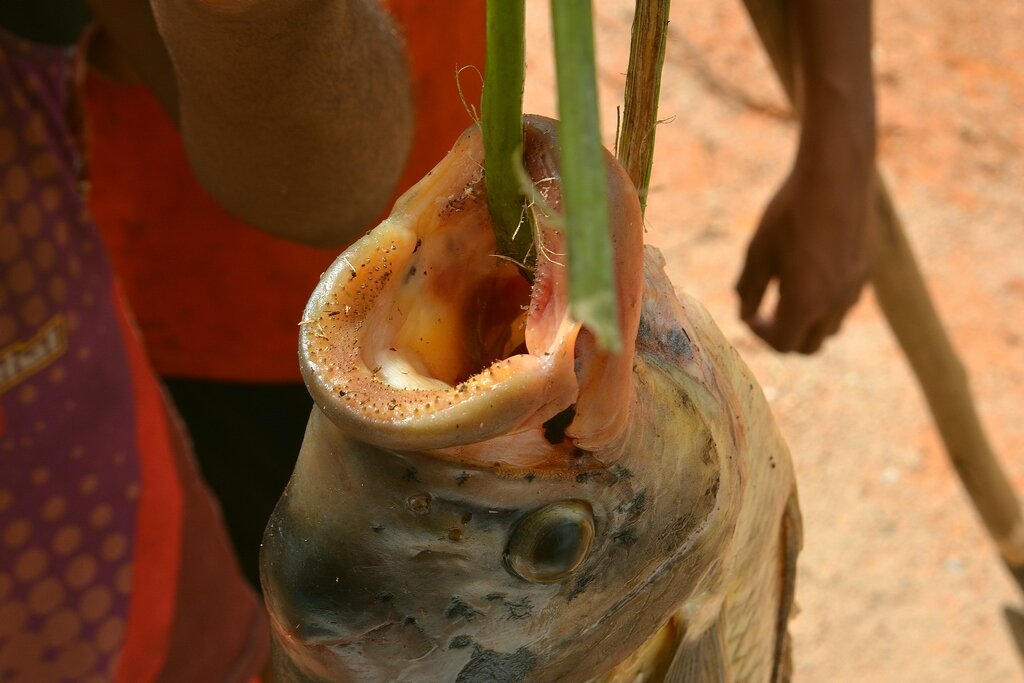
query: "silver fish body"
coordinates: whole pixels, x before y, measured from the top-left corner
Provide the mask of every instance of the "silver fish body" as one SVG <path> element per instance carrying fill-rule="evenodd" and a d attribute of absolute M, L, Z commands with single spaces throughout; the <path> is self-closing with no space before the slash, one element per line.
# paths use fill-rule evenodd
<path fill-rule="evenodd" d="M 676 296 L 657 250 L 642 247 L 642 223 L 634 189 L 610 156 L 608 168 L 621 330 L 629 342 L 620 354 L 607 353 L 568 315 L 558 219 L 557 135 L 554 121 L 528 118 L 524 163 L 549 208 L 537 210 L 537 237 L 543 247 L 532 287 L 514 265 L 496 258 L 482 182 L 480 133 L 470 129 L 437 168 L 400 200 L 392 216 L 344 253 L 322 278 L 305 312 L 299 349 L 304 375 L 316 402 L 293 477 L 268 526 L 263 553 L 263 584 L 274 629 L 276 673 L 285 681 L 631 681 L 684 680 L 763 681 L 781 678 L 799 526 L 792 466 L 758 385 L 698 303 Z"/>

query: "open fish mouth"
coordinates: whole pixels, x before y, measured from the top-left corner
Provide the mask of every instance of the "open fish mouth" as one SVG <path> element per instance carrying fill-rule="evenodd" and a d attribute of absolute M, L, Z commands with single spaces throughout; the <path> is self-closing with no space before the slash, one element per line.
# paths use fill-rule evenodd
<path fill-rule="evenodd" d="M 588 363 L 577 346 L 582 327 L 569 317 L 565 268 L 558 260 L 564 240 L 554 217 L 536 211 L 535 237 L 542 245 L 531 285 L 517 264 L 496 255 L 483 178 L 483 149 L 475 126 L 462 136 L 445 160 L 399 200 L 391 216 L 342 254 L 324 274 L 305 311 L 300 334 L 300 363 L 308 386 L 318 406 L 342 429 L 380 447 L 426 451 L 471 464 L 522 467 L 556 466 L 578 447 L 571 439 L 554 445 L 536 428 L 577 403 L 581 389 L 581 367 Z M 554 213 L 560 206 L 554 122 L 533 117 L 526 127 L 526 168 Z M 629 348 L 621 361 L 627 371 L 631 352 Z M 472 446 L 487 441 L 487 449 Z"/>

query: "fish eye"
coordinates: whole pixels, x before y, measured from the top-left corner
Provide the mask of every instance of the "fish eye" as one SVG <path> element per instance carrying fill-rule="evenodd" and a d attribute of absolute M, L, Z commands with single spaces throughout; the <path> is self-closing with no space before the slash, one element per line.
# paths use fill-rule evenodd
<path fill-rule="evenodd" d="M 536 583 L 552 583 L 564 579 L 580 566 L 588 554 L 594 537 L 593 511 L 588 503 L 577 500 L 568 500 L 550 504 L 531 513 L 517 523 L 511 534 L 505 554 L 506 565 L 512 573 L 528 581 Z"/>

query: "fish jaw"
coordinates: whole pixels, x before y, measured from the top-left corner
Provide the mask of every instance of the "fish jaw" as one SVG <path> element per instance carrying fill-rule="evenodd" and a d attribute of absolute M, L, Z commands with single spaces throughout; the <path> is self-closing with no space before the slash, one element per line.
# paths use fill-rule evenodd
<path fill-rule="evenodd" d="M 432 451 L 441 457 L 508 463 L 518 467 L 567 464 L 574 449 L 598 450 L 623 434 L 630 405 L 632 355 L 640 307 L 642 255 L 639 203 L 624 171 L 609 157 L 608 172 L 623 350 L 613 354 L 598 348 L 592 334 L 570 318 L 565 267 L 556 260 L 565 247 L 556 212 L 560 207 L 556 123 L 547 119 L 529 117 L 524 130 L 524 162 L 552 216 L 536 210 L 536 236 L 544 245 L 532 285 L 523 278 L 517 265 L 497 256 L 485 194 L 481 135 L 475 126 L 463 134 L 445 160 L 400 199 L 390 217 L 343 253 L 323 275 L 304 312 L 299 343 L 300 366 L 315 403 L 342 429 L 387 449 Z M 539 434 L 544 423 L 574 405 L 575 419 L 566 430 L 571 442 L 548 449 L 535 438 L 523 449 L 524 431 Z"/>

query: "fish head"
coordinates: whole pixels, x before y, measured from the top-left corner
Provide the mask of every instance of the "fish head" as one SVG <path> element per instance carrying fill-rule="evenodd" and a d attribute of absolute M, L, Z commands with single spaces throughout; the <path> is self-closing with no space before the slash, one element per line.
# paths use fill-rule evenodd
<path fill-rule="evenodd" d="M 561 225 L 556 123 L 528 116 L 524 129 L 524 165 L 537 191 L 533 232 L 540 248 L 532 284 L 518 265 L 496 256 L 484 185 L 480 133 L 475 127 L 464 133 L 446 159 L 398 202 L 392 216 L 345 252 L 323 276 L 303 315 L 300 363 L 315 404 L 294 474 L 267 528 L 262 557 L 263 590 L 273 625 L 278 673 L 284 680 L 395 681 L 585 680 L 606 670 L 638 648 L 688 596 L 706 594 L 721 572 L 718 549 L 727 524 L 708 524 L 723 508 L 722 463 L 712 426 L 688 393 L 704 391 L 636 358 L 644 275 L 641 212 L 634 187 L 609 154 L 607 170 L 622 351 L 601 350 L 592 334 L 569 316 Z"/>

